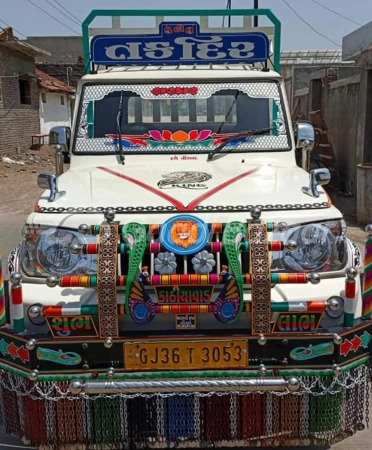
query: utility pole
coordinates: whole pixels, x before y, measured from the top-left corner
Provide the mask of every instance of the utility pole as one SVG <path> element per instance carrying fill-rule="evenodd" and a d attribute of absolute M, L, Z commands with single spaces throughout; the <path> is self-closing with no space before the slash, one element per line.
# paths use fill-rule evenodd
<path fill-rule="evenodd" d="M 231 0 L 228 0 L 227 3 L 227 9 L 230 10 L 231 10 Z M 231 25 L 231 17 L 229 14 L 228 19 L 228 26 L 230 29 Z"/>
<path fill-rule="evenodd" d="M 258 16 L 254 16 L 254 27 L 258 27 Z M 254 9 L 259 9 L 258 0 L 254 0 Z"/>

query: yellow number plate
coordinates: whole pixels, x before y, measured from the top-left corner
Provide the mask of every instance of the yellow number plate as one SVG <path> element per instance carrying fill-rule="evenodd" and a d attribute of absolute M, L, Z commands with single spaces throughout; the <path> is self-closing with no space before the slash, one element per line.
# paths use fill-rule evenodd
<path fill-rule="evenodd" d="M 124 353 L 125 369 L 130 370 L 162 370 L 213 369 L 243 368 L 248 366 L 248 342 L 245 340 L 211 340 L 207 341 L 186 341 L 173 342 L 165 341 L 124 343 Z"/>

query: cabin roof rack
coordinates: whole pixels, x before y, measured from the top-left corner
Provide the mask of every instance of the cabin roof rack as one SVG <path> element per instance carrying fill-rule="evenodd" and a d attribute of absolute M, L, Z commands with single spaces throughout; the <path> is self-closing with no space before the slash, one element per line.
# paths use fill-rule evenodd
<path fill-rule="evenodd" d="M 229 69 L 229 65 L 237 64 L 247 70 L 252 70 L 258 62 L 264 71 L 271 67 L 278 72 L 280 68 L 280 47 L 281 23 L 269 9 L 201 10 L 93 10 L 84 21 L 82 26 L 83 32 L 84 60 L 87 73 L 97 73 L 98 68 L 116 66 L 145 66 L 155 66 L 159 70 L 168 66 L 178 69 L 185 65 L 192 69 L 198 69 L 199 65 L 223 68 Z M 253 19 L 256 15 L 268 18 L 273 26 L 253 27 Z M 239 17 L 243 19 L 241 25 L 228 27 L 223 26 L 223 17 Z M 144 17 L 153 17 L 155 26 L 146 28 L 132 27 L 135 22 L 142 23 Z M 111 18 L 111 27 L 101 28 L 93 26 L 98 18 L 101 22 L 104 17 Z M 217 24 L 219 16 L 221 20 L 221 25 Z"/>

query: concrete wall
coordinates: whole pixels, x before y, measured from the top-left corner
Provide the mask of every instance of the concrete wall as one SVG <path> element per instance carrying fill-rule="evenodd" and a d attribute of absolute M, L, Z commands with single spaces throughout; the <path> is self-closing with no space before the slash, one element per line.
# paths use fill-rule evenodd
<path fill-rule="evenodd" d="M 306 88 L 299 90 L 294 93 L 292 102 L 291 113 L 292 120 L 296 121 L 299 120 L 308 120 L 308 112 L 309 108 L 308 106 L 309 92 L 309 88 Z"/>
<path fill-rule="evenodd" d="M 83 44 L 82 37 L 76 36 L 42 36 L 38 37 L 28 37 L 26 42 L 39 48 L 46 50 L 51 53 L 51 56 L 40 56 L 36 58 L 36 62 L 41 63 L 46 62 L 51 63 L 74 64 L 81 62 L 84 62 L 78 59 L 83 58 Z"/>
<path fill-rule="evenodd" d="M 41 133 L 49 133 L 50 129 L 55 126 L 67 126 L 71 127 L 71 119 L 70 102 L 69 98 L 66 94 L 49 92 L 45 92 L 46 103 L 43 103 L 41 93 L 40 96 L 40 125 Z M 64 100 L 64 105 L 61 104 L 61 96 Z"/>
<path fill-rule="evenodd" d="M 318 78 L 322 78 L 326 76 L 331 72 L 337 80 L 349 77 L 357 74 L 360 72 L 360 68 L 356 65 L 351 65 L 333 64 L 335 65 L 324 66 L 313 66 L 315 65 L 307 66 L 296 66 L 292 67 L 293 93 L 299 90 L 306 88 L 310 88 L 311 80 Z"/>
<path fill-rule="evenodd" d="M 347 61 L 354 60 L 371 47 L 372 39 L 372 21 L 359 28 L 343 38 L 342 48 L 342 52 L 343 60 Z"/>
<path fill-rule="evenodd" d="M 38 81 L 35 72 L 35 65 L 34 58 L 27 55 L 7 48 L 5 44 L 0 44 L 0 154 L 11 154 L 16 152 L 18 145 L 23 150 L 31 147 L 31 135 L 40 132 Z M 30 83 L 31 104 L 21 104 L 19 81 L 19 74 L 30 74 L 26 78 Z"/>
<path fill-rule="evenodd" d="M 358 163 L 368 163 L 372 162 L 372 47 L 371 49 L 362 53 L 357 60 L 361 67 L 360 78 L 359 115 L 358 119 L 357 136 L 357 147 Z"/>
<path fill-rule="evenodd" d="M 359 102 L 359 91 L 360 75 L 350 77 L 334 82 L 329 85 L 328 94 L 325 107 L 325 118 L 328 129 L 328 137 L 334 149 L 336 157 L 336 165 L 339 175 L 341 183 L 341 189 L 349 193 L 356 194 L 356 175 L 357 157 L 356 153 L 357 133 Z"/>

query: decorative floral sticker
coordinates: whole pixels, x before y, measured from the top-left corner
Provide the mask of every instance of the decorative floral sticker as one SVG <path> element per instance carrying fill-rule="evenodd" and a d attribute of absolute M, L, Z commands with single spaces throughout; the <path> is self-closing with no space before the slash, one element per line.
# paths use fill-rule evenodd
<path fill-rule="evenodd" d="M 177 267 L 176 258 L 174 254 L 169 252 L 165 252 L 163 253 L 159 253 L 155 259 L 154 262 L 155 266 L 155 270 L 161 274 L 162 275 L 170 275 L 174 273 Z"/>
<path fill-rule="evenodd" d="M 214 259 L 214 255 L 205 250 L 204 250 L 195 255 L 196 256 L 192 259 L 193 267 L 196 273 L 201 274 L 206 274 L 211 273 L 216 263 Z"/>
<path fill-rule="evenodd" d="M 122 142 L 124 147 L 136 148 L 140 146 L 156 148 L 157 147 L 185 146 L 200 147 L 217 146 L 229 138 L 237 133 L 225 133 L 223 134 L 215 133 L 210 130 L 192 130 L 188 132 L 181 130 L 173 132 L 169 130 L 149 130 L 148 133 L 140 135 L 121 135 Z M 253 136 L 248 138 L 244 137 L 238 137 L 229 142 L 229 146 L 235 146 L 242 142 L 246 143 L 253 142 L 254 138 Z M 107 134 L 106 136 L 112 139 L 114 144 L 118 144 L 119 136 L 116 134 Z"/>

